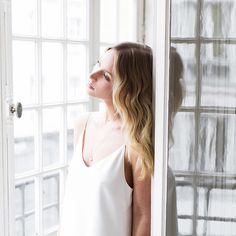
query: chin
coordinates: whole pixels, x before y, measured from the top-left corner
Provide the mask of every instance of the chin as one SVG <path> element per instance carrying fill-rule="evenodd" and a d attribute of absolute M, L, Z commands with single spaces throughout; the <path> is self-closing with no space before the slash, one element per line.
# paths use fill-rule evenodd
<path fill-rule="evenodd" d="M 94 96 L 94 91 L 90 90 L 92 89 L 87 88 L 86 91 L 88 95 L 93 96 Z"/>
<path fill-rule="evenodd" d="M 92 92 L 90 89 L 87 89 L 87 94 L 91 97 L 96 98 L 100 98 L 96 96 L 93 90 Z"/>

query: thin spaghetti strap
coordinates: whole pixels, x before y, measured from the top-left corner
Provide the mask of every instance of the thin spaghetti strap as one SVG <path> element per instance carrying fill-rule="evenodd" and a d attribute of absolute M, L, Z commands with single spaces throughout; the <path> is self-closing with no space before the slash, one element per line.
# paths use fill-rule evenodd
<path fill-rule="evenodd" d="M 84 130 L 86 133 L 87 124 L 91 114 L 89 113 L 85 124 Z"/>
<path fill-rule="evenodd" d="M 87 124 L 91 114 L 89 113 L 88 117 L 87 118 L 86 123 L 85 123 L 82 135 L 82 157 L 83 159 L 83 154 L 84 144 L 84 140 L 86 132 Z"/>

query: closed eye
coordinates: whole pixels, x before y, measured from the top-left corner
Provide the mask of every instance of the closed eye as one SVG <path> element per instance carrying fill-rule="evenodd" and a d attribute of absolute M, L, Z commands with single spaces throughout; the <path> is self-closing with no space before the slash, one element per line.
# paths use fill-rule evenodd
<path fill-rule="evenodd" d="M 110 76 L 106 74 L 106 71 L 103 75 L 104 77 L 107 81 L 111 81 L 111 80 Z"/>

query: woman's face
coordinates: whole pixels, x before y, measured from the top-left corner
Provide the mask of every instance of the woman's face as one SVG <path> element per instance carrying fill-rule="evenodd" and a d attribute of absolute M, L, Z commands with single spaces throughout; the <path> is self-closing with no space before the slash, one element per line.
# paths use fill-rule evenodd
<path fill-rule="evenodd" d="M 92 71 L 89 76 L 89 81 L 87 87 L 87 93 L 91 96 L 99 98 L 105 100 L 112 100 L 112 91 L 114 79 L 113 76 L 113 68 L 115 52 L 113 49 L 109 49 L 111 50 L 106 51 L 94 67 Z"/>

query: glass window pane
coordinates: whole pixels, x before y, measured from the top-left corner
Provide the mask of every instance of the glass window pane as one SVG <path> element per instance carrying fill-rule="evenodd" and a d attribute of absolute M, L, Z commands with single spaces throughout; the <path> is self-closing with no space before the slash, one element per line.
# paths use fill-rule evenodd
<path fill-rule="evenodd" d="M 176 51 L 179 55 L 184 67 L 183 70 L 183 83 L 183 89 L 185 92 L 184 98 L 182 104 L 182 106 L 195 106 L 196 98 L 196 90 L 197 74 L 197 70 L 196 51 L 195 53 L 196 48 L 195 44 L 185 43 L 176 44 L 172 43 L 171 45 Z M 174 80 L 175 79 L 174 75 L 172 79 L 171 77 L 170 80 Z M 170 70 L 172 70 L 171 66 L 174 66 L 174 62 L 173 65 L 170 65 Z M 175 75 L 176 71 L 172 74 Z M 174 93 L 178 91 L 173 91 Z"/>
<path fill-rule="evenodd" d="M 197 191 L 198 193 L 198 215 L 204 217 L 202 216 L 206 216 L 207 212 L 207 200 L 208 196 L 207 195 L 209 192 L 207 188 L 198 187 Z M 200 228 L 200 224 L 204 222 L 201 222 L 203 221 L 199 222 L 199 226 Z"/>
<path fill-rule="evenodd" d="M 43 141 L 42 139 L 43 145 L 43 165 L 46 166 L 57 163 L 60 161 L 60 157 L 62 154 L 62 127 L 62 118 L 63 116 L 61 108 L 52 108 L 48 109 L 44 109 L 43 112 Z"/>
<path fill-rule="evenodd" d="M 171 22 L 171 36 L 174 37 L 179 37 L 183 38 L 184 37 L 195 37 L 196 33 L 196 27 L 197 5 L 197 1 L 195 0 L 172 0 Z"/>
<path fill-rule="evenodd" d="M 99 54 L 100 56 L 104 54 L 108 48 L 112 46 L 112 43 L 111 45 L 101 46 L 100 47 Z"/>
<path fill-rule="evenodd" d="M 16 236 L 26 236 L 24 235 L 23 226 L 23 221 L 21 220 L 16 220 L 15 225 L 15 232 Z"/>
<path fill-rule="evenodd" d="M 68 96 L 68 100 L 75 100 L 88 99 L 88 96 L 86 90 L 86 86 L 88 82 L 87 67 L 87 55 L 85 46 L 73 44 L 67 46 L 68 58 L 67 64 L 68 80 L 68 88 L 67 92 Z"/>
<path fill-rule="evenodd" d="M 15 206 L 17 211 L 15 211 L 15 229 L 16 235 L 23 236 L 31 236 L 35 234 L 35 183 L 32 181 L 23 183 L 18 183 L 15 187 Z"/>
<path fill-rule="evenodd" d="M 62 91 L 63 85 L 62 87 L 63 81 L 63 68 L 62 45 L 58 43 L 43 43 L 42 48 L 42 73 L 43 79 L 42 77 L 43 83 L 43 102 L 47 103 L 51 102 L 62 101 L 63 99 L 63 89 Z"/>
<path fill-rule="evenodd" d="M 82 105 L 78 105 L 68 106 L 67 113 L 67 156 L 69 161 L 70 161 L 73 155 L 74 147 L 74 125 L 76 121 L 79 117 L 82 114 L 87 111 L 87 107 L 85 105 L 81 104 Z"/>
<path fill-rule="evenodd" d="M 231 222 L 226 222 L 212 221 L 208 221 L 207 224 L 207 235 L 222 236 L 222 235 L 233 236 L 235 234 L 236 230 L 236 224 Z"/>
<path fill-rule="evenodd" d="M 227 44 L 211 43 L 202 46 L 201 51 L 201 56 L 202 78 L 202 89 L 201 104 L 204 106 L 212 106 L 235 107 L 236 105 L 236 66 L 235 68 L 236 60 L 236 44 Z"/>
<path fill-rule="evenodd" d="M 100 3 L 100 41 L 102 42 L 113 43 L 117 41 L 117 16 L 117 0 L 101 0 Z"/>
<path fill-rule="evenodd" d="M 236 115 L 232 115 L 228 114 L 225 118 L 224 123 L 225 130 L 226 130 L 224 138 L 225 139 L 224 148 L 224 157 L 225 161 L 224 164 L 224 168 L 225 172 L 231 173 L 235 173 L 236 171 L 236 160 L 235 156 L 236 150 Z"/>
<path fill-rule="evenodd" d="M 202 12 L 203 26 L 202 34 L 204 37 L 223 38 L 236 37 L 236 30 L 234 22 L 236 21 L 236 2 L 234 1 L 224 1 L 206 0 L 208 1 L 203 1 L 203 8 Z"/>
<path fill-rule="evenodd" d="M 35 138 L 37 134 L 37 124 L 36 117 L 37 113 L 35 111 L 29 110 L 23 110 L 22 118 L 21 119 L 15 118 L 14 121 L 14 151 L 15 169 L 15 173 L 17 174 L 34 169 L 35 165 L 35 159 L 36 155 L 35 150 Z"/>
<path fill-rule="evenodd" d="M 43 220 L 44 232 L 49 229 L 56 226 L 58 224 L 59 216 L 58 206 L 54 206 L 56 207 L 53 207 L 43 210 Z"/>
<path fill-rule="evenodd" d="M 87 37 L 87 1 L 85 0 L 68 0 L 67 3 L 67 37 L 71 39 L 86 39 Z"/>
<path fill-rule="evenodd" d="M 169 150 L 169 163 L 171 167 L 174 170 L 193 170 L 194 168 L 194 146 L 195 138 L 193 132 L 195 128 L 194 115 L 193 113 L 178 112 L 175 118 L 173 130 L 173 134 L 174 144 Z M 181 132 L 184 130 L 186 132 Z"/>
<path fill-rule="evenodd" d="M 216 139 L 218 124 L 219 124 L 217 119 L 214 114 L 203 114 L 201 118 L 200 137 L 199 150 L 199 154 L 198 169 L 202 171 L 215 171 L 216 169 Z"/>
<path fill-rule="evenodd" d="M 100 42 L 112 43 L 112 44 L 118 41 L 136 41 L 137 33 L 137 15 L 136 17 L 137 11 L 137 1 L 133 0 L 100 0 Z"/>
<path fill-rule="evenodd" d="M 210 192 L 209 206 L 208 211 L 208 216 L 216 217 L 235 218 L 236 218 L 236 201 L 235 203 L 236 195 L 236 190 L 228 189 L 212 189 Z M 227 186 L 226 184 L 225 187 Z"/>
<path fill-rule="evenodd" d="M 59 215 L 58 205 L 59 205 L 59 178 L 59 174 L 52 174 L 54 175 L 45 176 L 43 179 L 43 223 L 44 233 L 48 232 L 48 231 L 51 227 L 55 227 L 58 223 Z"/>
<path fill-rule="evenodd" d="M 29 184 L 25 184 L 24 191 L 24 213 L 34 212 L 35 210 L 35 187 L 34 183 L 27 183 Z"/>
<path fill-rule="evenodd" d="M 119 7 L 119 32 L 118 30 L 119 37 L 118 41 L 120 42 L 125 41 L 136 41 L 136 36 L 137 20 L 136 13 L 137 15 L 137 10 L 136 5 L 138 4 L 136 0 L 120 0 L 118 1 Z"/>
<path fill-rule="evenodd" d="M 201 118 L 200 129 L 199 157 L 198 166 L 199 171 L 226 172 L 235 173 L 236 169 L 236 165 L 235 154 L 236 149 L 235 145 L 236 141 L 236 129 L 235 125 L 236 117 L 235 115 L 230 115 L 202 114 Z"/>
<path fill-rule="evenodd" d="M 35 235 L 35 215 L 33 214 L 34 215 L 30 215 L 26 217 L 25 218 L 25 232 L 24 236 L 30 236 Z"/>
<path fill-rule="evenodd" d="M 179 219 L 178 222 L 179 228 L 179 232 L 180 234 L 178 235 L 192 235 L 192 220 L 186 219 Z"/>
<path fill-rule="evenodd" d="M 45 37 L 52 37 L 52 38 L 62 37 L 63 29 L 63 24 L 62 5 L 62 0 L 40 0 L 42 1 L 41 5 L 42 15 L 42 36 Z"/>
<path fill-rule="evenodd" d="M 15 217 L 19 217 L 23 215 L 23 189 L 19 186 L 18 185 L 15 189 L 15 194 L 14 198 L 15 202 Z M 21 223 L 19 222 L 18 222 L 19 224 Z"/>
<path fill-rule="evenodd" d="M 45 207 L 51 204 L 58 204 L 59 200 L 59 176 L 58 174 L 56 175 L 44 177 L 43 184 L 43 206 Z"/>
<path fill-rule="evenodd" d="M 205 230 L 207 221 L 202 220 L 198 220 L 197 223 L 197 235 L 201 236 L 205 235 Z"/>
<path fill-rule="evenodd" d="M 99 102 L 99 111 L 106 111 L 106 106 L 104 102 Z"/>
<path fill-rule="evenodd" d="M 209 206 L 208 215 L 212 217 L 223 217 L 226 219 L 235 219 L 236 217 L 236 204 L 235 200 L 236 198 L 236 191 L 233 189 L 214 189 L 214 188 L 210 191 Z M 208 221 L 207 224 L 207 233 L 210 235 L 234 235 L 236 228 L 235 223 L 230 222 Z M 225 187 L 227 187 L 227 184 L 225 184 Z M 234 183 L 235 185 L 235 180 Z"/>
<path fill-rule="evenodd" d="M 37 0 L 20 0 L 22 1 L 16 0 L 11 0 L 12 12 L 12 34 L 15 35 L 36 35 L 37 33 Z"/>
<path fill-rule="evenodd" d="M 176 190 L 177 194 L 178 201 L 177 205 L 177 209 L 178 215 L 187 215 L 191 216 L 193 213 L 193 188 L 189 186 L 177 186 Z"/>
<path fill-rule="evenodd" d="M 19 41 L 13 40 L 12 46 L 13 58 L 13 88 L 14 100 L 20 102 L 25 105 L 28 104 L 32 104 L 36 102 L 36 97 L 37 93 L 36 86 L 36 45 L 34 42 L 24 41 Z"/>

